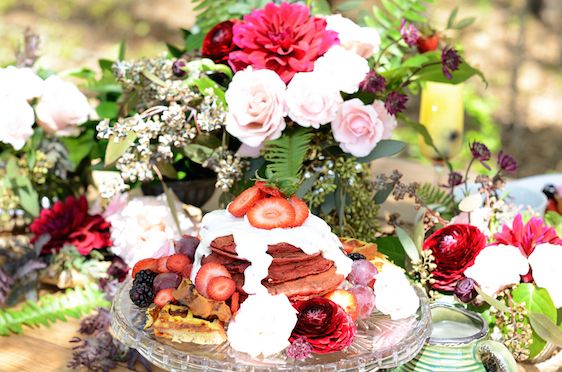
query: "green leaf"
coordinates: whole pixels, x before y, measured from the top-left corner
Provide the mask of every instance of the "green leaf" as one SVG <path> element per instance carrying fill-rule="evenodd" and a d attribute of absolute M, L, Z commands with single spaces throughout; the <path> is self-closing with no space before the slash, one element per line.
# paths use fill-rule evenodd
<path fill-rule="evenodd" d="M 448 29 L 452 28 L 455 22 L 457 14 L 458 14 L 458 7 L 455 7 L 451 13 L 450 14 L 447 23 L 447 27 Z"/>
<path fill-rule="evenodd" d="M 20 205 L 26 212 L 35 217 L 39 215 L 40 208 L 39 203 L 39 197 L 36 191 L 31 186 L 29 187 L 21 187 L 17 189 L 17 193 L 20 200 Z"/>
<path fill-rule="evenodd" d="M 451 71 L 452 79 L 448 79 L 443 73 L 441 65 L 435 65 L 429 66 L 421 70 L 412 80 L 421 81 L 430 81 L 454 84 L 461 83 L 476 75 L 480 77 L 487 86 L 487 80 L 481 71 L 468 64 L 465 60 L 461 58 L 461 62 L 457 71 Z"/>
<path fill-rule="evenodd" d="M 82 161 L 85 158 L 89 155 L 95 143 L 95 131 L 93 128 L 89 128 L 77 137 L 67 137 L 61 138 L 61 140 L 65 146 L 68 151 L 69 155 L 69 159 L 73 165 L 73 170 L 75 170 Z"/>
<path fill-rule="evenodd" d="M 313 0 L 311 6 L 311 10 L 312 14 L 317 15 L 329 15 L 332 13 L 330 5 L 328 1 L 326 0 Z"/>
<path fill-rule="evenodd" d="M 505 312 L 510 313 L 511 311 L 504 303 L 489 295 L 482 290 L 479 286 L 475 286 L 475 288 L 478 294 L 483 298 L 485 302 L 499 310 L 503 312 Z"/>
<path fill-rule="evenodd" d="M 410 259 L 412 261 L 419 261 L 420 257 L 418 250 L 413 241 L 406 231 L 401 228 L 397 226 L 396 231 L 397 236 L 406 254 Z"/>
<path fill-rule="evenodd" d="M 429 205 L 446 208 L 449 212 L 454 210 L 456 206 L 455 201 L 453 197 L 450 193 L 431 183 L 424 183 L 419 186 L 416 193 L 417 197 L 421 200 L 423 204 L 429 206 Z"/>
<path fill-rule="evenodd" d="M 388 197 L 392 192 L 394 188 L 394 186 L 392 183 L 388 183 L 384 188 L 377 191 L 374 196 L 374 200 L 376 204 L 381 204 L 385 202 Z"/>
<path fill-rule="evenodd" d="M 189 144 L 184 147 L 184 152 L 187 157 L 191 160 L 196 163 L 201 164 L 211 156 L 214 150 L 206 146 L 195 144 Z"/>
<path fill-rule="evenodd" d="M 340 2 L 336 8 L 337 11 L 341 12 L 345 12 L 355 10 L 363 5 L 364 0 L 347 0 L 349 1 Z"/>
<path fill-rule="evenodd" d="M 114 63 L 114 61 L 106 59 L 100 59 L 98 62 L 99 65 L 101 69 L 107 71 L 111 72 L 112 71 L 112 67 Z"/>
<path fill-rule="evenodd" d="M 126 45 L 124 40 L 122 40 L 119 45 L 118 58 L 119 61 L 123 61 L 125 58 L 126 49 Z"/>
<path fill-rule="evenodd" d="M 558 347 L 562 347 L 562 331 L 550 318 L 545 315 L 541 313 L 529 312 L 528 316 L 532 327 L 534 332 L 545 341 L 549 342 Z"/>
<path fill-rule="evenodd" d="M 193 79 L 187 79 L 186 81 L 189 86 L 195 86 L 204 94 L 209 88 L 215 94 L 224 105 L 226 105 L 225 97 L 225 93 L 223 89 L 214 81 L 208 77 L 204 76 L 199 78 Z"/>
<path fill-rule="evenodd" d="M 305 179 L 304 180 L 296 193 L 297 197 L 302 199 L 312 188 L 314 184 L 318 178 L 319 177 L 317 173 L 316 173 L 314 174 L 313 174 L 309 177 Z"/>
<path fill-rule="evenodd" d="M 176 171 L 172 164 L 168 162 L 164 162 L 160 161 L 156 165 L 162 174 L 164 176 L 170 179 L 177 179 L 178 176 Z"/>
<path fill-rule="evenodd" d="M 100 118 L 104 118 L 113 119 L 118 117 L 119 111 L 119 105 L 115 102 L 107 101 L 103 101 L 96 107 L 96 111 L 98 115 Z"/>
<path fill-rule="evenodd" d="M 169 43 L 166 43 L 166 44 L 169 54 L 175 58 L 179 58 L 183 55 L 184 51 L 182 49 L 175 46 Z"/>
<path fill-rule="evenodd" d="M 406 267 L 406 255 L 402 245 L 397 237 L 393 236 L 386 237 L 381 237 L 374 240 L 377 245 L 377 251 L 387 256 L 392 262 L 401 267 L 404 268 Z"/>
<path fill-rule="evenodd" d="M 463 19 L 456 24 L 455 24 L 453 28 L 459 30 L 460 30 L 467 27 L 471 25 L 476 21 L 476 17 L 471 17 Z"/>
<path fill-rule="evenodd" d="M 562 236 L 562 215 L 554 211 L 548 211 L 545 215 L 544 219 L 547 225 L 553 227 L 556 231 L 558 236 Z"/>
<path fill-rule="evenodd" d="M 106 150 L 105 159 L 105 164 L 108 165 L 112 164 L 121 157 L 134 142 L 138 137 L 137 133 L 132 131 L 127 134 L 125 138 L 121 139 L 117 142 L 115 142 L 115 136 L 110 136 Z"/>
<path fill-rule="evenodd" d="M 406 146 L 405 142 L 394 140 L 381 140 L 374 148 L 369 155 L 357 159 L 358 162 L 369 162 L 383 157 L 387 157 L 395 155 L 403 151 Z"/>
<path fill-rule="evenodd" d="M 17 164 L 17 160 L 14 156 L 10 156 L 7 161 L 6 164 L 5 168 L 6 176 L 11 179 L 12 179 L 16 178 L 19 174 L 19 168 Z"/>

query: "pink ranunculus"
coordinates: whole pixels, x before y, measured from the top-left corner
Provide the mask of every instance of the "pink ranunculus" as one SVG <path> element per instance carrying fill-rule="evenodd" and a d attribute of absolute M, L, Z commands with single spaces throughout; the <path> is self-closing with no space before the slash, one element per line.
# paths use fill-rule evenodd
<path fill-rule="evenodd" d="M 375 100 L 373 103 L 373 106 L 378 115 L 379 119 L 382 121 L 384 128 L 382 139 L 387 139 L 391 138 L 392 133 L 394 129 L 395 129 L 397 125 L 397 121 L 395 116 L 390 114 L 387 110 L 383 101 L 379 100 Z"/>
<path fill-rule="evenodd" d="M 263 9 L 255 10 L 249 15 L 245 16 L 242 22 L 235 24 L 233 28 L 233 41 L 240 50 L 231 52 L 229 56 L 229 63 L 236 72 L 251 66 L 257 69 L 268 69 L 276 72 L 285 83 L 289 82 L 295 73 L 312 71 L 315 61 L 321 56 L 333 45 L 339 42 L 336 32 L 326 30 L 326 23 L 325 19 L 310 16 L 310 10 L 305 5 L 284 3 L 277 5 L 269 2 Z"/>
<path fill-rule="evenodd" d="M 0 142 L 11 144 L 15 150 L 19 150 L 24 146 L 26 141 L 33 133 L 33 125 L 35 121 L 34 113 L 32 107 L 28 104 L 24 98 L 0 94 L 0 111 L 2 114 L 0 121 Z"/>
<path fill-rule="evenodd" d="M 36 112 L 39 125 L 41 125 L 45 131 L 61 136 L 75 136 L 79 134 L 79 130 L 78 126 L 88 120 L 90 109 L 87 99 L 78 89 L 74 84 L 64 81 L 56 76 L 50 76 L 45 82 L 44 91 L 36 107 Z"/>
<path fill-rule="evenodd" d="M 368 155 L 382 138 L 384 130 L 383 124 L 373 106 L 363 104 L 363 102 L 356 97 L 340 105 L 340 108 L 332 124 L 332 131 L 335 139 L 340 145 L 343 151 L 351 154 L 357 157 L 362 157 Z"/>
<path fill-rule="evenodd" d="M 225 98 L 228 106 L 228 112 L 226 120 L 226 130 L 245 144 L 252 147 L 257 147 L 266 141 L 279 138 L 286 125 L 284 118 L 286 114 L 285 93 L 286 87 L 284 83 L 274 71 L 268 70 L 254 70 L 251 66 L 244 70 L 236 73 L 225 94 Z"/>
<path fill-rule="evenodd" d="M 43 93 L 44 81 L 29 68 L 20 68 L 13 66 L 9 66 L 5 68 L 0 68 L 0 95 L 3 94 L 29 101 L 40 96 Z"/>
<path fill-rule="evenodd" d="M 381 40 L 377 31 L 371 27 L 362 27 L 358 25 L 351 20 L 342 16 L 341 14 L 335 14 L 326 17 L 327 25 L 327 30 L 332 30 L 338 33 L 338 37 L 342 46 L 347 50 L 354 52 L 365 59 L 370 57 L 379 50 Z"/>
<path fill-rule="evenodd" d="M 343 102 L 340 92 L 332 88 L 322 75 L 312 72 L 297 73 L 290 82 L 287 89 L 286 96 L 288 115 L 295 122 L 304 127 L 312 127 L 318 129 L 321 125 L 326 124 L 335 119 L 339 106 Z"/>

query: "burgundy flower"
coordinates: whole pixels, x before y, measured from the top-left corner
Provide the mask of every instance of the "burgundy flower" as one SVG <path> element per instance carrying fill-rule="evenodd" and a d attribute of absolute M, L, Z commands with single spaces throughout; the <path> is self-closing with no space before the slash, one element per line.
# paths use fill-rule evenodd
<path fill-rule="evenodd" d="M 245 16 L 243 21 L 233 25 L 233 41 L 240 50 L 231 52 L 229 56 L 229 62 L 234 71 L 238 71 L 250 66 L 256 69 L 269 69 L 275 71 L 285 83 L 289 82 L 295 73 L 312 71 L 316 60 L 326 52 L 333 45 L 339 43 L 338 34 L 333 31 L 326 30 L 326 19 L 311 16 L 309 8 L 304 5 L 284 3 L 277 5 L 269 2 L 263 9 L 255 10 L 249 15 Z"/>
<path fill-rule="evenodd" d="M 32 239 L 32 243 L 36 242 L 41 236 L 47 235 L 51 238 L 42 248 L 42 254 L 56 253 L 66 244 L 71 244 L 75 246 L 81 254 L 87 255 L 92 249 L 99 249 L 108 247 L 112 244 L 110 237 L 110 224 L 104 218 L 99 215 L 89 215 L 87 202 L 84 196 L 77 198 L 70 196 L 63 201 L 58 201 L 49 209 L 42 210 L 40 215 L 31 225 L 31 232 L 35 235 Z"/>
<path fill-rule="evenodd" d="M 447 187 L 452 188 L 459 185 L 463 182 L 463 175 L 457 172 L 451 172 L 450 174 L 449 172 Z"/>
<path fill-rule="evenodd" d="M 215 63 L 224 63 L 228 61 L 230 52 L 236 50 L 236 46 L 233 40 L 233 27 L 236 21 L 228 20 L 220 23 L 213 27 L 206 35 L 203 41 L 201 52 L 203 57 L 212 59 Z"/>
<path fill-rule="evenodd" d="M 451 72 L 458 70 L 461 60 L 459 55 L 457 51 L 453 48 L 449 47 L 445 47 L 442 52 L 441 57 L 442 69 L 443 73 L 448 80 L 452 79 L 452 75 Z"/>
<path fill-rule="evenodd" d="M 500 168 L 503 171 L 510 172 L 514 172 L 518 169 L 518 164 L 516 160 L 511 156 L 507 154 L 502 151 L 500 151 L 498 155 L 497 163 Z"/>
<path fill-rule="evenodd" d="M 473 158 L 476 160 L 480 161 L 480 162 L 486 169 L 490 170 L 490 169 L 489 165 L 485 163 L 486 161 L 490 160 L 491 156 L 491 152 L 485 144 L 476 141 L 471 144 L 470 145 L 470 150 Z"/>
<path fill-rule="evenodd" d="M 359 86 L 362 91 L 369 92 L 373 94 L 384 92 L 386 86 L 386 82 L 385 78 L 374 71 L 370 71 L 365 77 L 365 79 L 361 82 Z"/>
<path fill-rule="evenodd" d="M 301 338 L 311 346 L 314 353 L 323 354 L 343 350 L 351 344 L 357 331 L 356 326 L 349 314 L 344 311 L 342 307 L 331 301 L 322 297 L 316 297 L 306 301 L 297 302 L 294 306 L 299 313 L 297 323 L 290 338 L 290 342 L 294 342 L 298 339 Z"/>
<path fill-rule="evenodd" d="M 436 281 L 432 285 L 433 289 L 448 291 L 454 291 L 456 285 L 459 280 L 463 278 L 463 274 L 466 268 L 472 266 L 477 255 L 486 246 L 486 238 L 483 234 L 477 227 L 466 224 L 453 224 L 438 230 L 425 240 L 423 247 L 424 250 L 431 249 L 437 266 L 432 272 L 433 277 Z"/>
<path fill-rule="evenodd" d="M 385 103 L 385 107 L 389 114 L 394 115 L 405 110 L 405 106 L 408 100 L 407 96 L 397 91 L 392 91 L 387 97 Z"/>
<path fill-rule="evenodd" d="M 464 303 L 468 303 L 475 299 L 478 294 L 475 288 L 477 284 L 472 278 L 466 278 L 466 277 L 457 282 L 454 293 L 459 300 Z"/>
<path fill-rule="evenodd" d="M 183 59 L 178 59 L 172 63 L 172 72 L 174 76 L 181 78 L 185 76 L 187 72 L 183 69 L 187 64 L 187 62 Z"/>
<path fill-rule="evenodd" d="M 407 22 L 403 19 L 401 23 L 400 32 L 400 34 L 405 43 L 410 47 L 412 47 L 416 45 L 418 41 L 419 37 L 419 32 L 416 27 L 412 24 L 408 22 Z"/>

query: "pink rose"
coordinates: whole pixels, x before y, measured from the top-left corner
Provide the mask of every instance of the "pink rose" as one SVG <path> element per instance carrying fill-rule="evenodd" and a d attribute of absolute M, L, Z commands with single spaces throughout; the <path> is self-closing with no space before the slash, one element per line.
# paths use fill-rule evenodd
<path fill-rule="evenodd" d="M 44 91 L 36 107 L 36 112 L 39 125 L 48 133 L 53 133 L 59 136 L 75 136 L 79 134 L 79 130 L 77 126 L 87 121 L 90 109 L 87 99 L 78 89 L 74 84 L 64 81 L 56 76 L 50 76 L 45 82 Z"/>
<path fill-rule="evenodd" d="M 332 130 L 335 140 L 339 143 L 342 150 L 356 157 L 362 157 L 368 155 L 382 138 L 384 130 L 384 126 L 376 111 L 372 105 L 365 105 L 358 97 L 342 103 L 338 112 L 332 124 Z"/>
<path fill-rule="evenodd" d="M 397 125 L 397 121 L 395 116 L 390 114 L 387 110 L 383 101 L 379 100 L 375 100 L 373 103 L 373 106 L 378 115 L 379 119 L 382 121 L 384 129 L 382 139 L 387 139 L 391 138 L 392 133 L 394 129 L 395 129 Z"/>
<path fill-rule="evenodd" d="M 26 141 L 33 133 L 33 125 L 35 121 L 34 113 L 32 107 L 28 104 L 24 98 L 0 94 L 0 111 L 2 114 L 0 121 L 0 142 L 6 143 L 12 145 L 15 150 L 19 150 L 24 146 Z"/>
<path fill-rule="evenodd" d="M 226 121 L 226 130 L 245 144 L 251 147 L 258 147 L 265 141 L 279 138 L 286 125 L 284 118 L 286 114 L 285 99 L 286 85 L 277 74 L 270 70 L 253 70 L 251 66 L 244 70 L 236 73 L 225 94 L 228 110 Z"/>
<path fill-rule="evenodd" d="M 343 101 L 339 91 L 330 87 L 324 76 L 314 72 L 297 73 L 289 83 L 286 94 L 286 99 L 288 115 L 295 122 L 304 127 L 312 127 L 317 129 L 322 125 L 331 122 L 336 116 L 339 106 Z"/>
<path fill-rule="evenodd" d="M 28 101 L 30 101 L 34 98 L 41 96 L 45 82 L 29 68 L 18 68 L 13 66 L 9 66 L 5 68 L 0 68 L 0 94 L 5 94 Z"/>

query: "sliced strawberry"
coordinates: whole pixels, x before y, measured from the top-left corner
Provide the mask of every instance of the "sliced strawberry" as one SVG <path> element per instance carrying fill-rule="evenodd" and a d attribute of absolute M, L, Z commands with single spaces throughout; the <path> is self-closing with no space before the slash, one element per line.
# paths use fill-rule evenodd
<path fill-rule="evenodd" d="M 297 197 L 296 196 L 292 196 L 289 200 L 289 201 L 295 210 L 295 216 L 294 227 L 299 226 L 301 226 L 308 217 L 310 212 L 308 207 L 306 203 Z"/>
<path fill-rule="evenodd" d="M 193 264 L 189 264 L 185 266 L 181 273 L 182 277 L 185 278 L 190 278 Z"/>
<path fill-rule="evenodd" d="M 170 256 L 169 256 L 166 262 L 166 266 L 169 271 L 171 272 L 178 273 L 182 273 L 182 272 L 186 266 L 192 263 L 190 259 L 186 256 L 182 254 L 174 254 Z"/>
<path fill-rule="evenodd" d="M 225 276 L 218 276 L 220 277 L 215 277 L 210 280 L 207 287 L 207 291 L 208 297 L 214 300 L 219 301 L 224 301 L 230 298 L 233 294 L 235 292 L 236 286 L 235 282 L 230 278 Z"/>
<path fill-rule="evenodd" d="M 160 273 L 164 273 L 169 272 L 168 268 L 167 267 L 167 261 L 169 257 L 170 256 L 166 256 L 159 258 L 157 261 L 157 272 Z"/>
<path fill-rule="evenodd" d="M 263 229 L 284 228 L 293 227 L 295 220 L 295 210 L 289 201 L 281 197 L 272 197 L 258 201 L 247 213 L 248 220 L 252 226 Z"/>
<path fill-rule="evenodd" d="M 265 196 L 261 190 L 257 186 L 252 186 L 240 194 L 229 204 L 227 208 L 229 212 L 233 215 L 237 217 L 243 217 L 251 207 L 253 207 L 257 201 L 261 199 Z"/>
<path fill-rule="evenodd" d="M 176 288 L 169 288 L 165 289 L 159 290 L 155 297 L 154 302 L 158 307 L 162 307 L 171 302 L 175 302 L 175 298 L 173 296 L 173 292 Z"/>
<path fill-rule="evenodd" d="M 230 305 L 231 313 L 234 314 L 238 311 L 240 304 L 240 293 L 237 291 L 236 291 L 232 294 L 231 299 L 231 303 Z"/>
<path fill-rule="evenodd" d="M 232 278 L 226 267 L 216 262 L 208 262 L 201 266 L 201 267 L 197 273 L 195 280 L 195 286 L 198 292 L 204 296 L 208 298 L 207 289 L 209 283 L 213 278 L 221 276 Z"/>
<path fill-rule="evenodd" d="M 157 264 L 158 260 L 153 258 L 146 258 L 148 259 L 143 259 L 137 262 L 134 266 L 131 274 L 134 279 L 136 275 L 139 271 L 144 270 L 150 270 L 154 272 L 157 272 Z"/>
<path fill-rule="evenodd" d="M 354 293 L 343 289 L 337 289 L 324 296 L 326 298 L 341 306 L 351 317 L 354 320 L 356 320 L 358 316 L 358 308 L 357 299 Z"/>
<path fill-rule="evenodd" d="M 284 197 L 280 190 L 276 188 L 271 186 L 267 186 L 267 183 L 263 181 L 256 181 L 255 186 L 257 187 L 265 194 L 276 197 Z"/>

